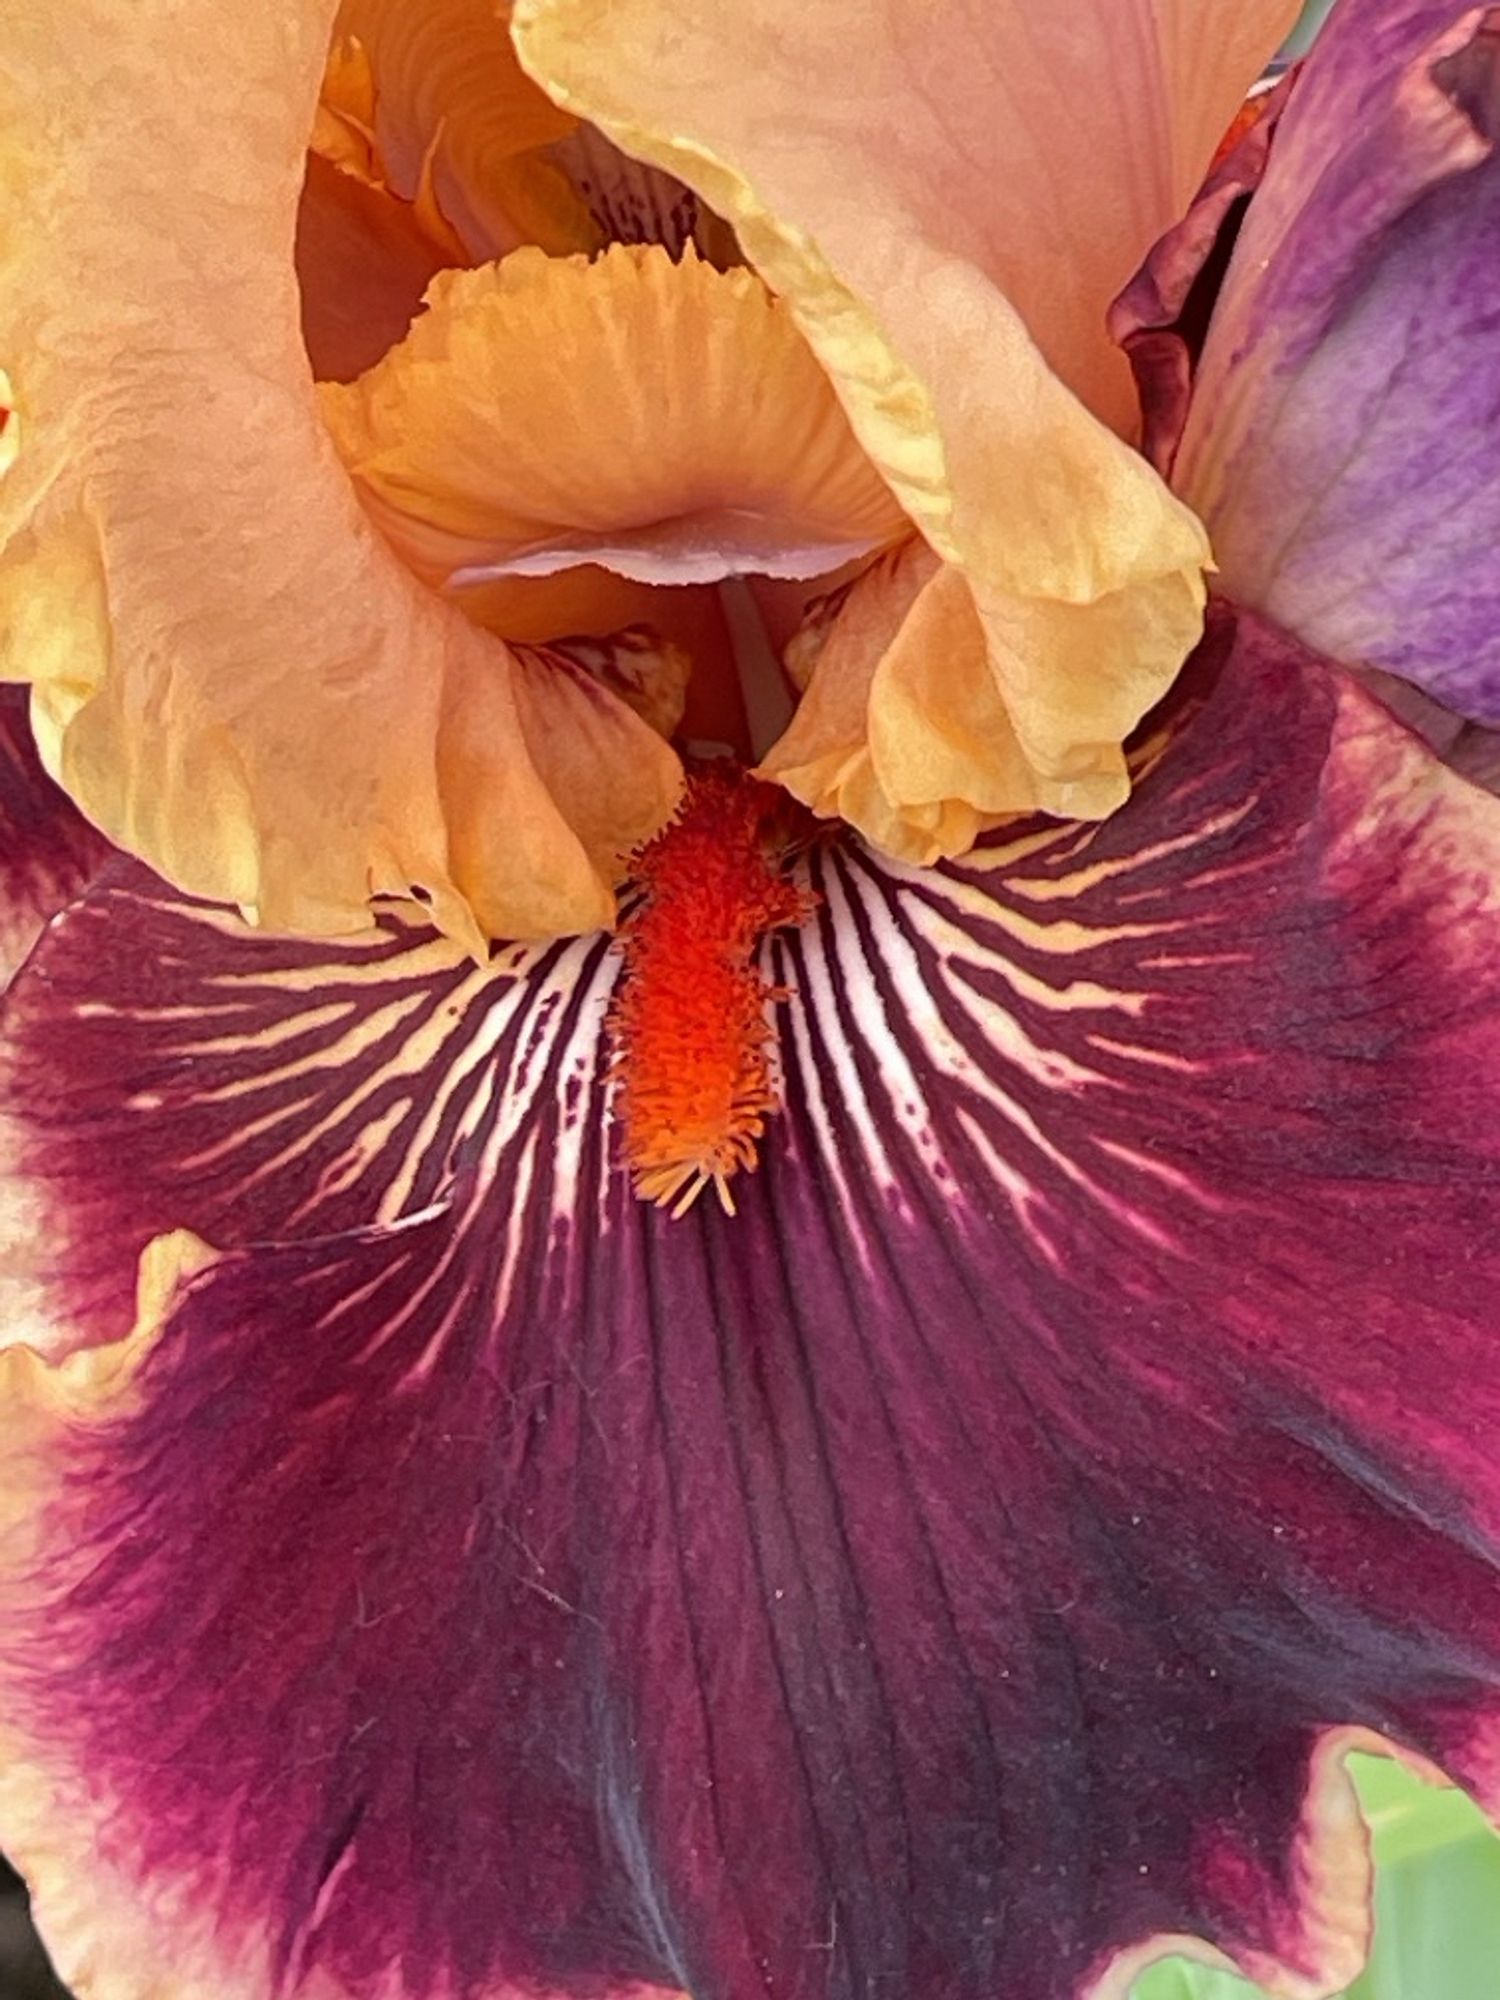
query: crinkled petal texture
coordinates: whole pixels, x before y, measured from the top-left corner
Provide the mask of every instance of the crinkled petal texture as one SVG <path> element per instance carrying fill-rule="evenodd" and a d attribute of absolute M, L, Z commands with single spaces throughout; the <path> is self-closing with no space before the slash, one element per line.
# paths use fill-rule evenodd
<path fill-rule="evenodd" d="M 680 262 L 659 246 L 618 246 L 592 261 L 522 249 L 497 264 L 440 278 L 406 340 L 358 383 L 323 390 L 323 410 L 341 457 L 385 530 L 411 565 L 435 584 L 459 586 L 598 563 L 642 582 L 703 583 L 746 572 L 808 578 L 910 534 L 903 514 L 854 438 L 832 388 L 785 307 L 744 267 L 721 272 L 688 251 Z"/>
<path fill-rule="evenodd" d="M 519 0 L 512 25 L 523 60 L 558 101 L 599 125 L 624 149 L 680 176 L 733 223 L 745 252 L 792 309 L 838 389 L 859 438 L 922 533 L 972 596 L 986 669 L 961 717 L 971 778 L 944 806 L 968 825 L 1019 746 L 1030 777 L 1005 803 L 1104 814 L 1125 796 L 1121 739 L 1169 683 L 1200 629 L 1205 538 L 1198 524 L 1118 436 L 1134 426 L 1128 372 L 1103 333 L 1106 304 L 1158 232 L 1181 212 L 1224 127 L 1294 10 L 1279 0 L 1080 0 L 1041 12 L 1016 0 L 847 0 L 727 11 L 708 0 Z M 934 814 L 886 771 L 888 789 L 868 831 L 909 823 L 920 853 Z M 1010 721 L 990 762 L 986 714 L 1000 705 Z M 942 701 L 940 662 L 926 666 L 924 695 Z M 931 764 L 949 755 L 933 730 Z"/>
<path fill-rule="evenodd" d="M 22 1857 L 64 1972 L 100 2000 L 279 1994 L 387 2000 L 680 1988 L 709 1996 L 905 1993 L 931 2000 L 1115 2000 L 1142 1959 L 1193 1933 L 1300 2000 L 1344 1984 L 1365 1939 L 1367 1863 L 1339 1755 L 1375 1732 L 1496 1798 L 1500 1369 L 1493 1336 L 1500 1192 L 1500 834 L 1493 802 L 1446 774 L 1367 695 L 1262 628 L 1223 619 L 1147 744 L 1130 806 L 1101 827 L 1032 823 L 956 868 L 921 874 L 830 844 L 809 860 L 821 907 L 774 948 L 787 1102 L 731 1221 L 705 1202 L 676 1225 L 632 1199 L 608 1113 L 606 1018 L 617 962 L 605 941 L 513 951 L 483 970 L 409 929 L 335 946 L 260 940 L 123 867 L 60 919 L 12 990 L 5 1025 L 7 1147 L 46 1224 L 27 1237 L 40 1354 L 6 1348 L 0 1838 Z"/>
<path fill-rule="evenodd" d="M 45 764 L 108 835 L 190 890 L 239 903 L 269 925 L 328 931 L 366 925 L 369 893 L 418 885 L 454 935 L 555 933 L 608 921 L 615 860 L 669 811 L 680 775 L 661 739 L 598 686 L 512 652 L 439 602 L 402 567 L 365 517 L 320 421 L 301 341 L 292 248 L 305 155 L 333 8 L 224 8 L 210 0 L 141 0 L 125 37 L 107 0 L 34 11 L 6 28 L 0 188 L 0 360 L 14 380 L 20 452 L 0 487 L 0 676 L 34 682 L 33 719 Z M 233 75 L 232 116 L 205 79 Z"/>
<path fill-rule="evenodd" d="M 1493 557 L 1500 526 L 1500 381 L 1493 327 L 1500 304 L 1500 161 L 1495 158 L 1500 10 L 1445 0 L 1355 0 L 1339 9 L 1292 89 L 1213 315 L 1173 480 L 1209 524 L 1226 587 L 1336 657 L 1392 671 L 1479 722 L 1500 723 L 1500 586 Z"/>
<path fill-rule="evenodd" d="M 108 854 L 108 846 L 40 767 L 27 719 L 27 696 L 22 689 L 0 685 L 0 991 L 4 988 L 46 922 L 79 892 Z"/>

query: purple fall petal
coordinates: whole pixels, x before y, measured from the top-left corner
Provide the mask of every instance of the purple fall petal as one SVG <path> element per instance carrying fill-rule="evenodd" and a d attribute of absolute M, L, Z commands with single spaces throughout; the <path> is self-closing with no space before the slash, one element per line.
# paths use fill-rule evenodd
<path fill-rule="evenodd" d="M 277 943 L 116 866 L 49 932 L 6 1003 L 6 1103 L 26 1181 L 57 1219 L 44 1282 L 56 1313 L 101 1342 L 129 1328 L 136 1251 L 163 1229 L 193 1228 L 221 1254 L 176 1245 L 177 1286 L 146 1285 L 138 1335 L 46 1374 L 12 1348 L 0 1517 L 46 1539 L 0 1580 L 0 1830 L 36 1877 L 43 1927 L 96 2000 L 441 2000 L 685 1987 L 707 1997 L 1055 2000 L 1125 1989 L 1116 1950 L 1202 1932 L 1263 1975 L 1279 1963 L 1332 1990 L 1357 1963 L 1364 1928 L 1364 1852 L 1329 1731 L 1370 1728 L 1441 1762 L 1496 1803 L 1500 1373 L 1493 1320 L 1500 1270 L 1500 825 L 1492 802 L 1447 776 L 1363 694 L 1268 630 L 1222 612 L 1141 759 L 1131 804 L 1103 826 L 1032 825 L 943 872 L 886 867 L 849 845 L 814 855 L 821 910 L 776 944 L 788 1102 L 730 1221 L 706 1201 L 676 1225 L 632 1199 L 615 1154 L 602 1031 L 615 961 L 597 941 L 514 953 L 480 971 L 419 933 L 324 945 Z"/>
<path fill-rule="evenodd" d="M 1487 724 L 1500 721 L 1500 449 L 1500 168 L 1493 151 L 1499 113 L 1500 10 L 1454 0 L 1342 0 L 1293 85 L 1214 310 L 1172 481 L 1209 524 L 1225 590 L 1267 613 L 1331 657 L 1384 669 L 1412 681 L 1449 708 Z M 1203 207 L 1154 255 L 1185 297 L 1185 277 L 1213 230 Z M 1148 269 L 1121 304 L 1142 360 L 1162 373 Z"/>

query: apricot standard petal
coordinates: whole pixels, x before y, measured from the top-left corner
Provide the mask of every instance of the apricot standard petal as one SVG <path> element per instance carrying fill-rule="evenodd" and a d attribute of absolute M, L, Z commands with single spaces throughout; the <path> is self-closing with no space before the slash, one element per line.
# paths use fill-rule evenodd
<path fill-rule="evenodd" d="M 1103 326 L 1105 307 L 1154 240 L 1185 208 L 1231 118 L 1298 12 L 1296 0 L 1066 0 L 1048 9 L 1017 0 L 777 0 L 753 9 L 723 9 L 713 0 L 518 0 L 512 20 L 522 60 L 558 102 L 601 125 L 638 156 L 660 158 L 751 232 L 756 261 L 771 253 L 810 313 L 847 305 L 846 335 L 867 337 L 876 318 L 907 365 L 939 301 L 908 289 L 919 264 L 967 266 L 1005 296 L 999 304 L 975 294 L 973 332 L 1018 313 L 1053 369 L 1117 430 L 1134 424 L 1129 377 Z M 927 379 L 928 394 L 950 402 L 957 384 Z"/>
<path fill-rule="evenodd" d="M 834 380 L 860 438 L 931 545 L 966 574 L 991 648 L 992 686 L 1003 694 L 1032 775 L 1016 806 L 1057 802 L 1081 747 L 1111 737 L 1115 799 L 1124 791 L 1118 739 L 1139 715 L 1098 711 L 1087 691 L 1108 647 L 1120 647 L 1143 709 L 1170 683 L 1202 623 L 1198 576 L 1209 551 L 1201 526 L 1116 435 L 1134 425 L 1127 371 L 1103 331 L 1107 301 L 1201 176 L 1217 137 L 1295 11 L 1281 0 L 1245 5 L 1099 0 L 1048 10 L 985 1 L 850 0 L 727 12 L 709 0 L 519 0 L 512 25 L 523 61 L 561 104 L 600 125 L 622 148 L 678 174 L 733 223 L 745 252 L 789 303 Z M 1018 598 L 1089 607 L 1113 599 L 1101 619 L 1073 618 L 1061 653 L 1056 620 L 1029 620 Z M 1043 653 L 1018 661 L 1013 636 L 1028 621 L 1047 631 Z"/>
<path fill-rule="evenodd" d="M 689 251 L 679 263 L 659 246 L 616 246 L 594 262 L 523 249 L 495 265 L 440 276 L 408 337 L 355 385 L 323 390 L 323 409 L 340 454 L 383 528 L 410 564 L 434 584 L 460 586 L 596 563 L 647 582 L 704 582 L 747 571 L 794 576 L 820 575 L 909 532 L 901 511 L 855 441 L 829 382 L 787 311 L 749 270 L 718 271 Z"/>
<path fill-rule="evenodd" d="M 34 682 L 33 721 L 44 762 L 100 828 L 185 888 L 241 905 L 270 927 L 337 930 L 362 926 L 370 892 L 422 884 L 441 923 L 456 934 L 564 931 L 608 920 L 612 858 L 660 821 L 676 793 L 677 765 L 658 737 L 603 690 L 566 674 L 549 681 L 432 596 L 404 570 L 365 519 L 319 419 L 300 331 L 292 246 L 308 143 L 334 8 L 228 8 L 209 0 L 140 0 L 125 36 L 109 0 L 81 0 L 67 9 L 32 10 L 6 28 L 0 124 L 0 360 L 13 380 L 20 449 L 0 488 L 0 677 Z M 454 716 L 472 698 L 495 723 L 481 741 L 455 730 Z M 527 745 L 545 732 L 576 746 L 542 771 Z M 598 802 L 608 798 L 619 815 L 601 834 Z M 228 76 L 234 92 L 207 89 L 204 79 Z"/>

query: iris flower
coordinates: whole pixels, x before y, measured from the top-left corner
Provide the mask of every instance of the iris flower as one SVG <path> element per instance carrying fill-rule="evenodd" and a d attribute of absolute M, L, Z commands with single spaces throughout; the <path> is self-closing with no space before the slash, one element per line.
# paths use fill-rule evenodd
<path fill-rule="evenodd" d="M 1351 1976 L 1368 1937 L 1368 1855 L 1344 1760 L 1373 1747 L 1498 1802 L 1500 810 L 1368 690 L 1382 672 L 1472 725 L 1497 724 L 1495 10 L 1454 0 L 1346 0 L 1305 68 L 1214 158 L 1295 8 L 1270 0 L 514 0 L 23 1 L 2 38 L 0 671 L 7 679 L 0 931 L 14 963 L 0 1040 L 0 1824 L 64 1975 L 93 2000 L 500 2000 L 516 1996 L 1117 2000 L 1143 1963 L 1178 1948 L 1308 2000 Z"/>

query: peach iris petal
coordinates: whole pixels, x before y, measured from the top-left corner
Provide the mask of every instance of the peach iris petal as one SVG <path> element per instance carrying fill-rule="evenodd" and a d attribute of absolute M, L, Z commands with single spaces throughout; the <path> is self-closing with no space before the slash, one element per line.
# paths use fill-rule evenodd
<path fill-rule="evenodd" d="M 139 0 L 124 36 L 113 0 L 79 0 L 7 27 L 0 212 L 48 222 L 12 228 L 0 251 L 0 353 L 19 403 L 21 452 L 0 488 L 0 676 L 34 682 L 33 715 L 45 761 L 94 821 L 185 889 L 242 905 L 272 927 L 329 931 L 363 926 L 370 893 L 421 884 L 454 935 L 558 933 L 608 921 L 615 856 L 659 823 L 675 799 L 680 772 L 665 744 L 624 706 L 581 677 L 547 676 L 435 598 L 405 570 L 365 518 L 321 424 L 303 350 L 292 252 L 306 146 L 332 22 L 332 5 L 266 10 L 199 0 Z M 232 117 L 203 78 L 233 76 Z"/>
<path fill-rule="evenodd" d="M 1062 746 L 1052 775 L 1042 780 L 1016 729 L 1014 692 L 1038 672 L 1065 678 L 1038 695 L 1060 697 L 1077 717 L 1108 714 L 1097 678 L 1097 653 L 1112 664 L 1121 716 L 1142 713 L 1151 697 L 1128 678 L 1152 605 L 1128 591 L 1084 607 L 1047 599 L 1013 600 L 1010 630 L 998 614 L 983 622 L 963 574 L 916 539 L 872 567 L 811 616 L 788 650 L 788 673 L 806 692 L 791 723 L 757 768 L 818 812 L 854 823 L 882 850 L 919 865 L 965 852 L 981 832 L 1026 808 L 1086 819 L 1105 817 L 1121 802 L 1112 756 L 1118 738 Z M 1012 693 L 1003 695 L 994 670 L 997 655 L 1005 661 Z M 1087 643 L 1074 643 L 1071 628 L 1087 620 Z M 1110 617 L 1120 620 L 1118 638 L 1111 638 Z"/>
<path fill-rule="evenodd" d="M 705 582 L 748 571 L 815 576 L 908 532 L 902 512 L 856 443 L 828 380 L 787 312 L 747 269 L 722 272 L 688 252 L 676 263 L 661 246 L 615 246 L 595 261 L 519 250 L 496 265 L 439 276 L 406 340 L 353 386 L 324 388 L 323 412 L 341 456 L 380 524 L 412 567 L 435 585 L 477 583 L 502 575 L 540 575 L 593 562 L 647 582 Z"/>
<path fill-rule="evenodd" d="M 341 0 L 318 130 L 333 141 L 340 123 L 355 140 L 368 131 L 372 158 L 346 157 L 353 170 L 377 177 L 413 203 L 429 201 L 476 258 L 496 256 L 529 240 L 557 253 L 592 248 L 599 238 L 585 207 L 546 150 L 573 132 L 577 121 L 554 105 L 521 70 L 507 30 L 507 8 L 497 0 Z"/>
<path fill-rule="evenodd" d="M 1296 8 L 1285 0 L 1082 0 L 1051 10 L 1018 0 L 775 0 L 749 11 L 708 0 L 518 0 L 512 25 L 523 62 L 561 105 L 598 124 L 624 149 L 679 175 L 734 224 L 745 252 L 791 307 L 837 386 L 856 433 L 931 546 L 961 572 L 987 645 L 961 764 L 974 787 L 948 802 L 959 820 L 996 796 L 1016 746 L 1030 770 L 1013 804 L 1077 812 L 1081 784 L 1097 812 L 1119 803 L 1128 786 L 1118 741 L 1169 683 L 1200 630 L 1207 542 L 1200 524 L 1108 426 L 1131 423 L 1129 380 L 1103 329 L 1107 300 L 1187 195 L 1229 117 Z M 879 821 L 931 821 L 933 802 L 898 792 L 884 796 Z M 997 697 L 1012 725 L 994 759 L 973 771 Z M 909 759 L 931 771 L 950 761 L 941 742 L 920 742 Z M 935 693 L 940 661 L 925 667 Z"/>
<path fill-rule="evenodd" d="M 380 114 L 374 67 L 368 48 L 355 37 L 336 38 L 329 57 L 310 142 L 310 156 L 325 161 L 347 176 L 402 201 L 446 264 L 469 262 L 466 246 L 439 204 L 434 184 L 437 155 L 444 129 L 441 122 L 420 154 L 409 197 L 398 194 L 394 177 L 385 160 L 377 130 Z"/>

